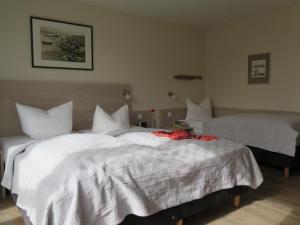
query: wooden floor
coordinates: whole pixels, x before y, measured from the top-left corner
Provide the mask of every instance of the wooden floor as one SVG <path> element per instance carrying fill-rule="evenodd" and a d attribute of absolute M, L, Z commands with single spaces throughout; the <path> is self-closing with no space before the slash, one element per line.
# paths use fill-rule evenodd
<path fill-rule="evenodd" d="M 196 215 L 184 221 L 184 225 L 256 225 L 300 225 L 300 170 L 294 171 L 288 179 L 282 177 L 282 172 L 279 168 L 266 167 L 262 168 L 265 180 L 262 186 L 258 190 L 248 192 L 243 195 L 242 196 L 240 209 L 234 209 L 231 204 L 223 204 L 217 205 L 214 209 L 200 215 Z M 8 197 L 5 201 L 1 200 L 0 205 L 0 225 L 24 225 L 21 218 L 19 211 L 15 208 L 12 200 Z"/>

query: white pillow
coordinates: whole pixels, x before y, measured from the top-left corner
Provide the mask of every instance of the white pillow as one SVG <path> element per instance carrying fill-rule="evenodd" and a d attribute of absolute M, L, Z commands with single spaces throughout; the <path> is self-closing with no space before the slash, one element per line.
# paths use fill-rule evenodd
<path fill-rule="evenodd" d="M 110 115 L 106 112 L 98 105 L 97 105 L 94 116 L 93 123 L 92 131 L 98 133 L 102 133 L 106 134 L 112 131 L 123 129 L 127 129 L 130 127 L 129 118 L 129 109 L 127 105 L 125 105 Z"/>
<path fill-rule="evenodd" d="M 186 121 L 203 121 L 208 120 L 212 118 L 212 109 L 210 100 L 207 96 L 199 105 L 197 105 L 187 98 L 186 103 L 187 101 L 187 108 Z"/>
<path fill-rule="evenodd" d="M 72 129 L 72 112 L 73 106 L 72 102 L 70 102 L 65 104 L 52 108 L 47 111 L 37 108 L 16 103 L 16 106 L 19 116 L 23 132 L 32 138 L 36 139 L 40 139 L 65 134 L 71 133 Z"/>

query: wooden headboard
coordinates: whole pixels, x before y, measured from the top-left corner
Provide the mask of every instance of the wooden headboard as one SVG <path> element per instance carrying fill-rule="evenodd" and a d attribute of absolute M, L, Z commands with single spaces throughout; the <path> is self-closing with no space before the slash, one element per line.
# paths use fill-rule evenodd
<path fill-rule="evenodd" d="M 264 113 L 281 114 L 289 114 L 300 115 L 300 112 L 290 111 L 269 110 L 249 109 L 244 109 L 230 108 L 214 107 L 213 110 L 213 116 L 216 117 L 224 116 L 229 115 L 244 113 Z"/>
<path fill-rule="evenodd" d="M 92 120 L 94 111 L 97 104 L 101 105 L 106 111 L 111 112 L 123 105 L 129 103 L 122 95 L 122 89 L 130 89 L 129 85 L 125 84 L 112 84 L 90 83 L 35 81 L 0 81 L 0 137 L 10 136 L 22 134 L 20 124 L 15 105 L 16 102 L 41 108 L 47 109 L 69 101 L 73 101 L 73 130 L 84 129 L 90 129 L 92 125 Z"/>

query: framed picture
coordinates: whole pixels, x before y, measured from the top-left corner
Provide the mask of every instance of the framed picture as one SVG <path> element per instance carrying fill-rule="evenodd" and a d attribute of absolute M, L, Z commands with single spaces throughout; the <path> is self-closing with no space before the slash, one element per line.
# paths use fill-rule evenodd
<path fill-rule="evenodd" d="M 32 67 L 66 69 L 93 70 L 93 27 L 85 25 L 78 24 L 36 17 L 30 17 L 31 25 L 31 36 L 32 58 Z"/>
<path fill-rule="evenodd" d="M 250 55 L 248 57 L 248 84 L 256 84 L 269 83 L 270 67 L 270 53 L 266 53 L 262 54 Z"/>

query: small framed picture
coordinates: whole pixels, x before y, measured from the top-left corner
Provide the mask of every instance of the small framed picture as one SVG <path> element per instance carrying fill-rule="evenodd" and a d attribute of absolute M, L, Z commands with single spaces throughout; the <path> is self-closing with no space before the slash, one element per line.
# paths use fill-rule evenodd
<path fill-rule="evenodd" d="M 248 84 L 258 84 L 269 83 L 270 67 L 270 53 L 266 53 L 262 54 L 248 55 Z"/>
<path fill-rule="evenodd" d="M 66 69 L 93 70 L 93 27 L 91 26 L 84 25 L 36 17 L 30 17 L 31 25 L 31 36 L 32 58 L 32 67 Z"/>

